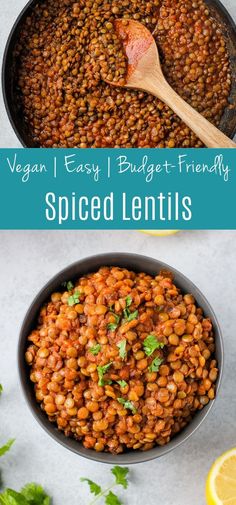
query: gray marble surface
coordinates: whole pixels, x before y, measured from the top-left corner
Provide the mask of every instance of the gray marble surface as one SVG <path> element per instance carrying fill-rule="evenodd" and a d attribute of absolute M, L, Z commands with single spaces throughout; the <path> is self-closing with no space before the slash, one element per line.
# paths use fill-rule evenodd
<path fill-rule="evenodd" d="M 109 466 L 87 461 L 68 451 L 49 438 L 33 418 L 23 398 L 19 384 L 16 360 L 16 351 L 20 325 L 24 315 L 33 297 L 46 281 L 66 265 L 78 259 L 95 253 L 113 251 L 132 251 L 160 259 L 179 269 L 196 283 L 206 296 L 217 313 L 223 331 L 226 357 L 225 373 L 221 392 L 213 410 L 197 433 L 187 442 L 167 456 L 152 462 L 131 467 L 131 483 L 128 492 L 123 494 L 125 505 L 157 505 L 204 505 L 204 490 L 205 478 L 212 461 L 222 452 L 235 445 L 235 421 L 236 407 L 235 384 L 235 358 L 236 350 L 235 327 L 236 232 L 226 231 L 183 232 L 168 238 L 149 237 L 136 231 L 36 232 L 0 232 L 0 263 L 1 267 L 0 300 L 1 313 L 0 320 L 1 333 L 0 344 L 0 380 L 4 386 L 4 393 L 0 401 L 0 444 L 10 437 L 16 437 L 16 442 L 10 453 L 0 460 L 5 484 L 17 489 L 26 482 L 39 481 L 54 495 L 54 505 L 89 504 L 86 486 L 79 482 L 80 476 L 87 476 L 105 484 L 109 479 Z"/>

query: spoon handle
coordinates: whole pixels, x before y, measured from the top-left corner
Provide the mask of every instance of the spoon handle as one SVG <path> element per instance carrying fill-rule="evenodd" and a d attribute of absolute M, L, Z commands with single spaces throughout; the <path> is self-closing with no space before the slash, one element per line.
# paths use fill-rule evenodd
<path fill-rule="evenodd" d="M 205 118 L 180 97 L 167 82 L 163 76 L 159 74 L 158 79 L 149 80 L 145 82 L 145 89 L 160 99 L 170 107 L 198 137 L 208 148 L 236 148 L 236 144 Z"/>

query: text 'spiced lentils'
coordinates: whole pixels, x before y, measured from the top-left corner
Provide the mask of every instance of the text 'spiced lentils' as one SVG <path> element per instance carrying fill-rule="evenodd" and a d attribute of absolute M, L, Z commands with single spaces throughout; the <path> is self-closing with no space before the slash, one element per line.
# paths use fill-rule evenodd
<path fill-rule="evenodd" d="M 29 336 L 30 344 L 26 353 L 26 360 L 31 368 L 30 377 L 34 384 L 36 399 L 48 416 L 66 435 L 81 441 L 85 447 L 99 451 L 107 451 L 117 454 L 129 449 L 149 450 L 156 445 L 164 445 L 190 422 L 195 412 L 202 409 L 215 395 L 215 384 L 218 373 L 217 364 L 214 357 L 215 345 L 211 321 L 204 316 L 202 309 L 197 306 L 191 294 L 182 294 L 173 282 L 171 273 L 161 272 L 155 277 L 142 273 L 136 273 L 116 267 L 101 267 L 99 271 L 80 278 L 74 285 L 70 282 L 60 291 L 53 293 L 50 301 L 42 307 L 37 326 Z"/>
<path fill-rule="evenodd" d="M 171 110 L 158 99 L 141 91 L 113 87 L 102 80 L 125 82 L 127 64 L 121 43 L 118 39 L 114 29 L 114 19 L 119 18 L 130 18 L 141 22 L 154 34 L 161 54 L 163 69 L 168 81 L 181 96 L 208 119 L 217 125 L 228 102 L 231 84 L 229 60 L 225 40 L 217 21 L 212 18 L 204 0 L 81 0 L 77 2 L 70 0 L 46 0 L 37 4 L 23 26 L 16 49 L 16 58 L 18 66 L 17 85 L 18 100 L 21 104 L 24 118 L 37 145 L 44 147 L 201 147 L 201 143 L 189 129 Z"/>

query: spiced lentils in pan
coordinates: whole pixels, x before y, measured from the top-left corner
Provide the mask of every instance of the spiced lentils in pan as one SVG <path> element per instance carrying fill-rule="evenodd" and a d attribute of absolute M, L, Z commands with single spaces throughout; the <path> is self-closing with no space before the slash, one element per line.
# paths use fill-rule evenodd
<path fill-rule="evenodd" d="M 195 413 L 215 398 L 215 384 L 218 373 L 217 364 L 214 357 L 215 345 L 211 321 L 203 313 L 191 294 L 184 294 L 175 286 L 171 273 L 161 272 L 156 277 L 116 267 L 102 267 L 96 272 L 81 278 L 74 284 L 70 281 L 59 291 L 52 294 L 50 300 L 41 309 L 37 325 L 28 338 L 29 344 L 26 354 L 26 360 L 30 367 L 30 378 L 34 385 L 36 398 L 51 421 L 67 435 L 82 442 L 85 448 L 117 454 L 129 449 L 149 450 L 155 446 L 166 444 L 191 421 Z"/>
<path fill-rule="evenodd" d="M 157 98 L 141 91 L 109 86 L 104 80 L 124 82 L 127 64 L 122 45 L 115 32 L 114 23 L 115 18 L 133 19 L 142 23 L 154 34 L 161 56 L 163 70 L 168 81 L 183 98 L 214 124 L 218 125 L 223 112 L 227 106 L 231 83 L 229 59 L 225 40 L 217 20 L 213 18 L 204 0 L 96 0 L 44 0 L 34 6 L 31 14 L 24 22 L 15 52 L 15 59 L 17 63 L 16 92 L 24 120 L 36 145 L 44 147 L 78 147 L 82 148 L 97 147 L 202 147 L 201 142 L 173 112 Z"/>

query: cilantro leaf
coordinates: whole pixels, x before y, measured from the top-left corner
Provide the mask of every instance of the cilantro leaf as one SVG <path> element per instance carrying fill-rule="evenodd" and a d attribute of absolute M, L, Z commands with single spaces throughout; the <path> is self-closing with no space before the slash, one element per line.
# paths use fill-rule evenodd
<path fill-rule="evenodd" d="M 143 344 L 144 349 L 145 353 L 147 356 L 151 356 L 156 349 L 163 348 L 165 344 L 161 342 L 160 343 L 154 335 L 148 335 L 144 341 Z"/>
<path fill-rule="evenodd" d="M 3 391 L 3 387 L 1 383 L 0 386 L 0 395 Z"/>
<path fill-rule="evenodd" d="M 92 347 L 90 347 L 89 352 L 95 356 L 99 353 L 101 349 L 101 345 L 99 344 L 97 344 Z"/>
<path fill-rule="evenodd" d="M 107 496 L 106 494 L 105 500 L 105 504 L 108 505 L 122 505 L 122 503 L 118 497 L 111 491 L 110 490 Z"/>
<path fill-rule="evenodd" d="M 38 485 L 34 483 L 29 483 L 21 489 L 21 494 L 26 498 L 27 502 L 31 505 L 50 505 L 51 503 L 51 498 L 47 495 L 42 487 L 43 486 Z"/>
<path fill-rule="evenodd" d="M 0 504 L 3 505 L 29 505 L 29 503 L 25 497 L 22 494 L 15 491 L 11 489 L 7 489 L 2 493 L 0 495 Z"/>
<path fill-rule="evenodd" d="M 113 317 L 115 318 L 115 322 L 113 323 L 109 323 L 107 326 L 108 330 L 113 331 L 115 331 L 117 328 L 120 321 L 120 316 L 117 314 L 113 313 Z"/>
<path fill-rule="evenodd" d="M 68 290 L 66 291 L 71 291 L 74 287 L 74 283 L 73 285 L 72 281 L 70 281 L 62 283 L 62 286 Z"/>
<path fill-rule="evenodd" d="M 132 303 L 132 297 L 129 295 L 128 295 L 125 300 L 126 302 L 126 307 L 129 307 Z"/>
<path fill-rule="evenodd" d="M 129 468 L 125 467 L 115 466 L 111 469 L 112 474 L 115 476 L 117 486 L 118 485 L 122 485 L 126 490 L 128 486 L 128 482 L 127 477 L 129 472 Z"/>
<path fill-rule="evenodd" d="M 90 492 L 96 496 L 98 496 L 102 491 L 101 487 L 97 484 L 91 480 L 86 478 L 80 478 L 80 481 L 83 482 L 87 482 L 89 486 L 90 490 Z"/>
<path fill-rule="evenodd" d="M 121 340 L 118 344 L 117 342 L 117 346 L 119 349 L 119 355 L 122 359 L 123 361 L 126 358 L 127 354 L 126 347 L 126 343 L 127 343 L 126 339 Z"/>
<path fill-rule="evenodd" d="M 122 388 L 126 387 L 128 385 L 126 381 L 124 380 L 120 380 L 116 381 L 120 386 Z"/>
<path fill-rule="evenodd" d="M 10 439 L 4 446 L 0 447 L 0 457 L 4 455 L 5 453 L 9 451 L 15 440 L 16 439 Z"/>
<path fill-rule="evenodd" d="M 68 305 L 70 306 L 74 306 L 74 305 L 79 303 L 80 299 L 80 295 L 79 291 L 75 291 L 74 294 L 68 297 Z"/>
<path fill-rule="evenodd" d="M 103 366 L 97 366 L 97 370 L 99 379 L 98 385 L 101 386 L 103 386 L 107 384 L 111 384 L 112 381 L 108 380 L 104 380 L 103 376 L 104 376 L 110 367 L 113 363 L 114 362 L 111 362 Z"/>
<path fill-rule="evenodd" d="M 117 329 L 118 325 L 115 323 L 110 323 L 107 325 L 107 329 L 110 331 L 115 331 Z"/>
<path fill-rule="evenodd" d="M 131 410 L 134 415 L 137 411 L 136 407 L 134 406 L 132 402 L 123 398 L 117 398 L 118 402 L 122 404 L 123 405 L 125 409 L 127 409 Z"/>
<path fill-rule="evenodd" d="M 149 367 L 149 371 L 152 372 L 158 372 L 161 364 L 162 364 L 163 360 L 158 357 L 157 357 L 155 358 L 154 358 L 150 366 Z"/>
<path fill-rule="evenodd" d="M 138 310 L 134 311 L 134 312 L 129 314 L 128 318 L 128 322 L 133 321 L 131 320 L 137 319 L 138 315 Z"/>
<path fill-rule="evenodd" d="M 132 313 L 131 314 L 130 310 L 127 308 L 123 310 L 124 318 L 125 318 L 127 322 L 129 322 L 137 318 L 138 316 L 138 310 L 137 310 Z"/>

